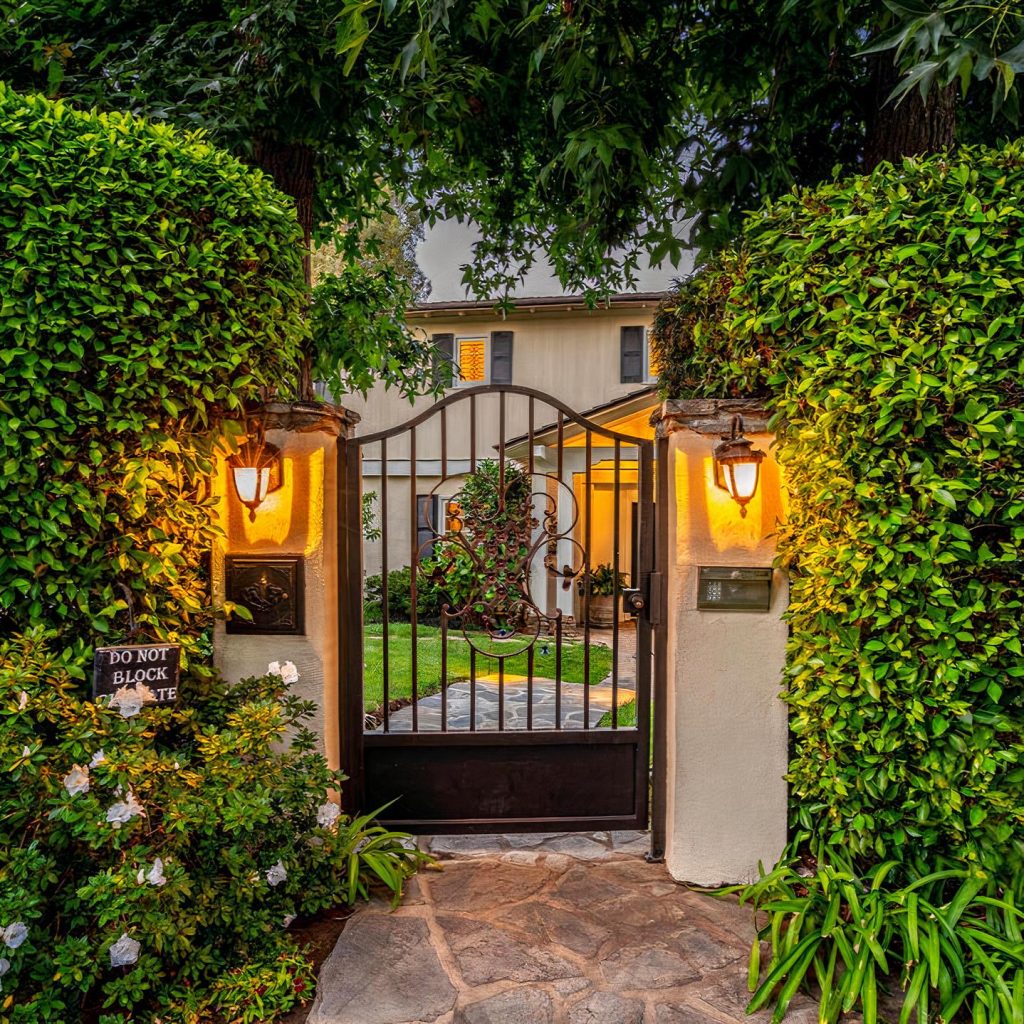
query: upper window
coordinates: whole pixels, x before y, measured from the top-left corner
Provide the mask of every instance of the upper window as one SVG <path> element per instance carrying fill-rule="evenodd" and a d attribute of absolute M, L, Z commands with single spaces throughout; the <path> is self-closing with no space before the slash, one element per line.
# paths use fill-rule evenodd
<path fill-rule="evenodd" d="M 447 360 L 454 363 L 457 368 L 457 373 L 453 382 L 454 386 L 477 386 L 487 384 L 512 384 L 513 331 L 494 331 L 487 334 L 457 336 L 450 334 L 437 334 L 432 337 L 438 360 Z"/>
<path fill-rule="evenodd" d="M 652 383 L 657 379 L 658 369 L 651 356 L 648 327 L 638 326 L 625 326 L 620 329 L 620 383 Z"/>

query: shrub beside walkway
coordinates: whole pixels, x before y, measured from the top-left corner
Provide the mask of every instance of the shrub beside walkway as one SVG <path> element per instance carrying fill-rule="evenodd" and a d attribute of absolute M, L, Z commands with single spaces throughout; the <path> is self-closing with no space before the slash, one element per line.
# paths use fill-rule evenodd
<path fill-rule="evenodd" d="M 575 835 L 437 837 L 429 841 L 444 870 L 422 873 L 412 882 L 402 907 L 393 913 L 382 902 L 359 911 L 351 920 L 324 966 L 308 1024 L 676 1024 L 726 1024 L 768 1021 L 768 1013 L 745 1017 L 747 959 L 753 932 L 750 910 L 690 891 L 671 880 L 663 866 L 645 863 L 646 836 L 641 833 L 591 833 Z M 795 1000 L 787 1024 L 811 1024 L 818 1016 L 808 1003 Z"/>

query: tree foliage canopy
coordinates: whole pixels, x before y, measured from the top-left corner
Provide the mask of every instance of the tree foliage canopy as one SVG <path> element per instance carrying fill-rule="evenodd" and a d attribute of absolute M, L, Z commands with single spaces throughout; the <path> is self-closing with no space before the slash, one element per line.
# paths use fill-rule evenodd
<path fill-rule="evenodd" d="M 355 228 L 397 196 L 430 218 L 471 218 L 484 235 L 466 279 L 482 294 L 518 278 L 539 251 L 547 255 L 566 288 L 619 286 L 644 250 L 655 262 L 679 256 L 681 218 L 698 215 L 696 239 L 705 249 L 733 236 L 745 211 L 793 186 L 826 180 L 835 166 L 857 172 L 880 107 L 899 80 L 893 59 L 908 86 L 971 85 L 959 119 L 961 139 L 994 142 L 1011 122 L 989 120 L 990 95 L 999 111 L 1016 115 L 1024 16 L 1015 0 L 973 4 L 958 0 L 605 0 L 521 3 L 515 0 L 199 0 L 24 0 L 0 29 L 0 58 L 16 85 L 207 128 L 218 143 L 275 173 L 279 185 L 295 196 L 302 190 L 283 170 L 315 183 L 313 220 L 322 230 L 340 222 Z M 346 251 L 359 256 L 358 230 L 345 234 Z"/>

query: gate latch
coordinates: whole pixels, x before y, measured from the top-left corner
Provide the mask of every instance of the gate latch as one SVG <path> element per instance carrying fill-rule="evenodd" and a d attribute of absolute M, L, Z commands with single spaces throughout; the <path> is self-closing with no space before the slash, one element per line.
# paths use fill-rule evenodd
<path fill-rule="evenodd" d="M 646 607 L 646 600 L 641 590 L 637 588 L 627 588 L 622 591 L 624 609 L 629 615 L 636 616 Z"/>

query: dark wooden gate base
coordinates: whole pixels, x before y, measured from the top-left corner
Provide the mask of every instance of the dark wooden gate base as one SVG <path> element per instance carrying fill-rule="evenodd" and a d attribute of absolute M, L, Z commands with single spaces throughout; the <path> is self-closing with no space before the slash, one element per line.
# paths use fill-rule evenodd
<path fill-rule="evenodd" d="M 646 764 L 639 763 L 635 731 L 622 730 L 606 737 L 595 731 L 584 733 L 526 733 L 499 741 L 484 734 L 421 734 L 411 746 L 409 735 L 366 736 L 364 755 L 365 787 L 375 802 L 395 800 L 381 815 L 388 826 L 416 833 L 462 833 L 508 831 L 646 829 L 646 801 L 638 789 L 646 787 Z"/>

